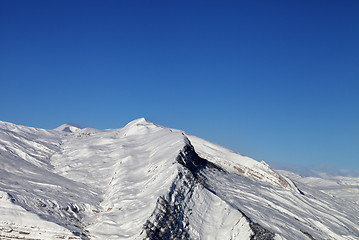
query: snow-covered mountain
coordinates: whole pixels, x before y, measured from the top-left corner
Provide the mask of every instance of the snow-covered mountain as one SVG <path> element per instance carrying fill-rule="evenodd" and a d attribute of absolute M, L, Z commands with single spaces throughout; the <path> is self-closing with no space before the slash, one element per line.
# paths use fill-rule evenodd
<path fill-rule="evenodd" d="M 359 178 L 342 178 L 337 181 L 320 181 L 316 178 L 303 178 L 291 172 L 276 171 L 264 162 L 259 162 L 207 141 L 178 130 L 168 128 L 149 122 L 142 118 L 131 122 L 121 129 L 100 130 L 87 128 L 83 129 L 67 124 L 53 130 L 47 130 L 21 126 L 0 121 L 0 239 L 193 239 L 329 239 L 359 239 Z"/>

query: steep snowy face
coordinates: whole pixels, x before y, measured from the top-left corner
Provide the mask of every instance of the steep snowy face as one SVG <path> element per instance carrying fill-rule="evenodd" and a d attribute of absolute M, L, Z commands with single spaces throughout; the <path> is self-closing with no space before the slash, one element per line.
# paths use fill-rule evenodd
<path fill-rule="evenodd" d="M 296 190 L 296 188 L 292 182 L 284 177 L 275 172 L 270 166 L 263 161 L 259 162 L 251 158 L 242 155 L 237 153 L 218 145 L 199 138 L 188 134 L 186 134 L 195 148 L 197 153 L 202 157 L 222 167 L 227 171 L 231 173 L 236 173 L 247 177 L 252 179 L 257 180 L 271 184 L 275 186 L 279 186 L 287 189 L 291 189 Z"/>
<path fill-rule="evenodd" d="M 175 160 L 180 150 L 185 145 L 184 136 L 179 133 L 171 134 L 169 129 L 162 128 L 143 120 L 137 120 L 120 129 L 114 130 L 107 130 L 95 133 L 83 131 L 65 136 L 62 143 L 62 150 L 53 156 L 51 160 L 56 173 L 74 181 L 79 181 L 90 186 L 100 195 L 102 200 L 100 204 L 92 209 L 88 217 L 88 225 L 87 230 L 93 235 L 103 239 L 110 239 L 133 238 L 138 237 L 143 230 L 143 225 L 155 208 L 158 197 L 166 194 L 177 174 L 177 168 Z"/>
<path fill-rule="evenodd" d="M 344 206 L 337 198 L 302 184 L 298 188 L 289 178 L 279 174 L 266 164 L 241 155 L 217 145 L 175 129 L 171 129 L 149 122 L 142 118 L 131 122 L 121 129 L 100 130 L 87 128 L 81 129 L 66 124 L 54 130 L 37 129 L 0 122 L 0 239 L 7 239 L 117 239 L 336 239 L 355 239 L 359 235 L 358 202 L 348 200 Z"/>

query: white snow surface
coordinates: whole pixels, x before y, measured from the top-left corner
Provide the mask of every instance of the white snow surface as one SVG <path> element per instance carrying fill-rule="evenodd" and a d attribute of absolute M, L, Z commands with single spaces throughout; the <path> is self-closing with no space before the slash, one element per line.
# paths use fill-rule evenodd
<path fill-rule="evenodd" d="M 321 239 L 330 240 L 359 239 L 359 178 L 339 177 L 325 178 L 302 177 L 289 171 L 276 171 L 264 162 L 260 162 L 179 130 L 164 127 L 141 118 L 131 122 L 121 129 L 111 129 L 103 130 L 88 128 L 83 129 L 67 124 L 53 130 L 47 130 L 22 126 L 0 121 L 0 239 L 209 239 Z"/>

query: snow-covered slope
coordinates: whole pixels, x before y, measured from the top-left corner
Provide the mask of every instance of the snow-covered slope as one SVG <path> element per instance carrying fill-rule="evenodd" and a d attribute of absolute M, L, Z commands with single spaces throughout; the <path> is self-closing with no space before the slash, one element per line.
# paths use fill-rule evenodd
<path fill-rule="evenodd" d="M 352 186 L 340 188 L 340 184 L 334 189 L 323 184 L 318 186 L 289 172 L 277 172 L 264 162 L 258 162 L 222 147 L 181 131 L 160 126 L 140 118 L 119 129 L 100 130 L 87 128 L 82 129 L 66 124 L 54 130 L 38 129 L 0 122 L 0 239 L 273 239 L 359 239 L 359 203 L 354 194 L 344 193 L 349 190 L 358 192 L 358 180 L 349 178 L 339 182 Z M 320 187 L 325 185 L 327 190 L 320 191 Z"/>

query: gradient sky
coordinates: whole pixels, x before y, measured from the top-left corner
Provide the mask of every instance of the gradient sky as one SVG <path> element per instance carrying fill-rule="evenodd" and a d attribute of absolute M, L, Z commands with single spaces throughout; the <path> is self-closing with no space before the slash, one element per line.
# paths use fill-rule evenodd
<path fill-rule="evenodd" d="M 120 128 L 130 121 L 142 117 L 162 125 L 183 130 L 259 160 L 302 165 L 315 165 L 322 164 L 338 168 L 359 169 L 359 1 L 302 1 L 85 1 L 41 1 L 1 0 L 0 8 L 0 120 L 28 126 L 52 129 L 64 123 L 75 123 L 84 127 L 105 128 Z"/>

